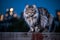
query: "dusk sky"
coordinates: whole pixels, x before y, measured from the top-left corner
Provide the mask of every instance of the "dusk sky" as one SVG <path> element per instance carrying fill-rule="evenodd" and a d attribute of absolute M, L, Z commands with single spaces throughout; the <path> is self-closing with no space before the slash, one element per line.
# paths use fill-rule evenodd
<path fill-rule="evenodd" d="M 5 15 L 6 9 L 7 8 L 12 8 L 10 7 L 14 8 L 14 12 L 16 12 L 19 16 L 20 14 L 24 9 L 26 5 L 26 4 L 31 5 L 35 4 L 37 7 L 42 7 L 46 8 L 49 12 L 50 13 L 53 15 L 55 15 L 57 9 L 58 11 L 60 8 L 60 1 L 58 0 L 0 0 L 0 12 L 4 13 Z"/>

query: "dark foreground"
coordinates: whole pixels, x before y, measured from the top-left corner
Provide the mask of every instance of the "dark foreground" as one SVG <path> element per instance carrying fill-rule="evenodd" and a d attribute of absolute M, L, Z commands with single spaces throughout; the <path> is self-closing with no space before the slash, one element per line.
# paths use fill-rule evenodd
<path fill-rule="evenodd" d="M 17 32 L 0 32 L 0 40 L 60 40 L 60 34 L 58 33 L 27 33 L 23 32 L 25 33 Z"/>

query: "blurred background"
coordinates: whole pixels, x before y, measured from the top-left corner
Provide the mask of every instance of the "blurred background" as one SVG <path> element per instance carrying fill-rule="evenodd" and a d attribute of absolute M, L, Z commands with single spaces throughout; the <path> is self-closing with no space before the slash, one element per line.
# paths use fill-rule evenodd
<path fill-rule="evenodd" d="M 20 16 L 20 14 L 23 10 L 26 5 L 26 4 L 31 5 L 35 4 L 37 7 L 43 7 L 47 9 L 48 9 L 49 12 L 55 16 L 55 14 L 56 10 L 60 9 L 60 0 L 0 0 L 0 12 L 4 13 L 5 14 L 6 9 L 9 8 L 13 7 L 15 12 Z"/>
<path fill-rule="evenodd" d="M 57 12 L 58 15 L 58 18 L 56 17 L 57 18 L 57 20 L 56 19 L 57 23 L 54 24 L 53 22 L 51 22 L 51 19 L 53 19 L 52 21 L 56 20 L 53 17 L 57 16 L 56 13 L 57 10 L 60 10 L 60 0 L 0 0 L 0 24 L 1 26 L 0 26 L 0 31 L 2 30 L 2 31 L 6 31 L 9 30 L 12 31 L 12 30 L 16 32 L 16 31 L 22 32 L 21 30 L 23 30 L 23 32 L 25 32 L 25 29 L 27 33 L 27 30 L 29 30 L 27 23 L 26 24 L 24 18 L 23 18 L 22 13 L 23 13 L 25 7 L 28 4 L 28 5 L 34 5 L 35 4 L 39 10 L 39 7 L 41 7 L 47 9 L 47 13 L 50 13 L 50 14 L 46 14 L 47 16 L 46 17 L 47 17 L 49 22 L 51 22 L 51 26 L 54 25 L 54 28 L 55 28 L 55 24 L 57 24 L 58 25 L 59 24 L 60 27 L 60 21 L 57 21 L 58 20 L 58 18 L 60 19 L 60 11 Z M 52 14 L 53 15 L 53 17 L 49 15 Z M 45 20 L 45 19 L 42 19 Z M 50 26 L 49 24 L 48 25 Z M 50 18 L 50 17 L 52 17 Z M 43 12 L 42 12 L 43 13 Z M 20 17 L 21 16 L 21 17 Z M 39 20 L 40 20 L 40 19 Z M 39 21 L 40 22 L 40 21 Z M 46 23 L 46 22 L 45 22 Z M 51 28 L 50 29 L 51 29 Z M 20 31 L 19 31 L 20 30 Z"/>

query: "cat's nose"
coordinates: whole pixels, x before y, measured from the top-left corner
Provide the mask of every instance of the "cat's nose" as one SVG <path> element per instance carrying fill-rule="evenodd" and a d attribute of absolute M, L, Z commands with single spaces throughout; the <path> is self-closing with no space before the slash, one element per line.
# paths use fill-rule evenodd
<path fill-rule="evenodd" d="M 31 20 L 28 21 L 31 22 Z"/>

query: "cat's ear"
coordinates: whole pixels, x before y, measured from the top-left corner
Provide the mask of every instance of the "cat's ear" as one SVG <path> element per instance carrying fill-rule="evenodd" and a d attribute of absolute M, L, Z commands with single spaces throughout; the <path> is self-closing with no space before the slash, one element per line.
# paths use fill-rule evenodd
<path fill-rule="evenodd" d="M 30 5 L 28 5 L 26 5 L 24 9 L 24 14 L 26 10 L 29 6 Z"/>
<path fill-rule="evenodd" d="M 33 5 L 33 7 L 36 11 L 38 14 L 38 10 L 36 6 L 36 5 Z"/>
<path fill-rule="evenodd" d="M 30 6 L 28 5 L 27 4 L 25 8 L 28 8 Z"/>
<path fill-rule="evenodd" d="M 36 5 L 33 5 L 34 8 L 36 8 Z"/>

